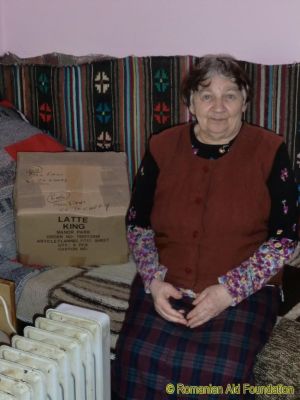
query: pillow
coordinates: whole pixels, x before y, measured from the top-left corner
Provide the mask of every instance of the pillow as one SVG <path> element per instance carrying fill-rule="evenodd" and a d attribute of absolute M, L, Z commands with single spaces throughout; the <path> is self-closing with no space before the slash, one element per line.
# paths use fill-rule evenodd
<path fill-rule="evenodd" d="M 14 223 L 13 202 L 13 189 L 15 177 L 17 152 L 32 152 L 34 151 L 57 152 L 64 151 L 65 147 L 49 135 L 41 132 L 39 129 L 30 124 L 20 112 L 14 108 L 12 104 L 3 99 L 0 103 L 0 256 L 9 259 L 15 259 L 17 256 L 16 249 Z"/>
<path fill-rule="evenodd" d="M 281 391 L 273 395 L 262 393 L 256 397 L 262 400 L 275 399 L 277 400 L 292 399 L 296 400 L 300 398 L 300 365 L 299 352 L 300 330 L 300 323 L 283 317 L 275 327 L 268 341 L 260 353 L 258 354 L 254 368 L 255 382 L 257 386 L 263 388 L 276 387 L 281 388 Z M 284 386 L 286 391 L 282 391 L 282 386 Z"/>
<path fill-rule="evenodd" d="M 16 161 L 18 152 L 57 152 L 64 151 L 64 146 L 57 142 L 52 138 L 42 133 L 37 133 L 37 134 L 13 144 L 9 145 L 5 147 L 5 151 L 10 155 L 12 159 Z"/>

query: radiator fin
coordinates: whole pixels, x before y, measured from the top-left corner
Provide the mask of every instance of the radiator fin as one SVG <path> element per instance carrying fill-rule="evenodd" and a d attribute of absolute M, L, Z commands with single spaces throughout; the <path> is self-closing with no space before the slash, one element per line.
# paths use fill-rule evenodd
<path fill-rule="evenodd" d="M 0 346 L 0 399 L 44 400 L 110 400 L 110 321 L 108 316 L 103 313 L 67 304 L 62 304 L 55 309 L 46 310 L 46 316 L 36 318 L 34 325 L 25 327 L 24 336 L 16 335 L 12 337 L 11 347 L 6 345 Z"/>
<path fill-rule="evenodd" d="M 36 369 L 31 368 L 22 366 L 21 364 L 17 364 L 10 361 L 4 359 L 0 359 L 0 373 L 16 380 L 27 383 L 32 387 L 33 393 L 34 396 L 42 400 L 46 400 L 46 396 L 45 385 L 46 381 L 45 376 L 43 372 Z"/>

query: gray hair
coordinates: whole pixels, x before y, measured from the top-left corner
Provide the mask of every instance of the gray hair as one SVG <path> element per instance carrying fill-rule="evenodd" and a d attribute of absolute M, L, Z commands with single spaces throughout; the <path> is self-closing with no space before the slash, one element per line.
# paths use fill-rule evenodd
<path fill-rule="evenodd" d="M 193 67 L 183 81 L 181 89 L 182 97 L 185 104 L 189 107 L 190 105 L 190 97 L 191 93 L 198 90 L 199 86 L 207 86 L 204 82 L 210 79 L 214 75 L 221 75 L 233 80 L 237 85 L 240 91 L 245 93 L 245 99 L 246 103 L 250 101 L 252 94 L 252 87 L 248 75 L 237 60 L 233 56 L 222 54 L 218 54 L 216 55 L 207 55 L 200 58 L 198 63 Z"/>

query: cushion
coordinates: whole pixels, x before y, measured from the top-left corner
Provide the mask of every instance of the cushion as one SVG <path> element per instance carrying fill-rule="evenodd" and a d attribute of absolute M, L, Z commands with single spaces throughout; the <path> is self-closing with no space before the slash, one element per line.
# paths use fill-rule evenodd
<path fill-rule="evenodd" d="M 64 148 L 61 144 L 57 142 L 52 138 L 42 133 L 38 133 L 28 138 L 12 144 L 5 147 L 5 151 L 10 155 L 12 159 L 17 160 L 17 153 L 20 152 L 59 152 L 64 150 Z"/>
<path fill-rule="evenodd" d="M 300 322 L 283 317 L 275 327 L 268 342 L 257 358 L 256 364 L 254 368 L 255 377 L 257 386 L 262 386 L 267 387 L 270 385 L 275 386 L 283 385 L 291 388 L 295 392 L 290 394 L 277 394 L 273 396 L 269 394 L 260 394 L 257 398 L 261 400 L 275 398 L 278 400 L 289 399 L 300 399 L 300 350 L 299 346 L 300 340 Z"/>

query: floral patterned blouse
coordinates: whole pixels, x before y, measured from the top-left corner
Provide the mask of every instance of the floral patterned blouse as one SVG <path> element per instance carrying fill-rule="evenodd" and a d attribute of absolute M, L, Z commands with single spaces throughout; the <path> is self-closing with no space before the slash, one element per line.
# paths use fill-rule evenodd
<path fill-rule="evenodd" d="M 268 227 L 269 232 L 268 240 L 259 247 L 252 256 L 219 278 L 218 282 L 226 287 L 233 299 L 232 305 L 235 305 L 264 286 L 282 267 L 291 256 L 296 246 L 297 240 L 297 190 L 287 151 L 284 143 L 279 148 L 275 157 L 270 175 L 266 183 L 268 188 L 271 200 L 271 209 Z M 155 234 L 151 228 L 150 219 L 157 179 L 159 174 L 159 169 L 149 150 L 145 155 L 135 179 L 132 196 L 126 219 L 128 243 L 139 272 L 144 283 L 145 289 L 148 294 L 151 282 L 155 278 L 163 281 L 167 268 L 159 263 L 159 257 L 154 240 Z M 212 159 L 217 159 L 227 153 L 235 139 L 226 145 L 217 145 L 203 144 L 196 139 L 192 125 L 190 133 L 191 150 L 196 157 L 202 157 Z M 195 293 L 190 290 L 177 288 L 188 296 L 195 297 Z"/>

